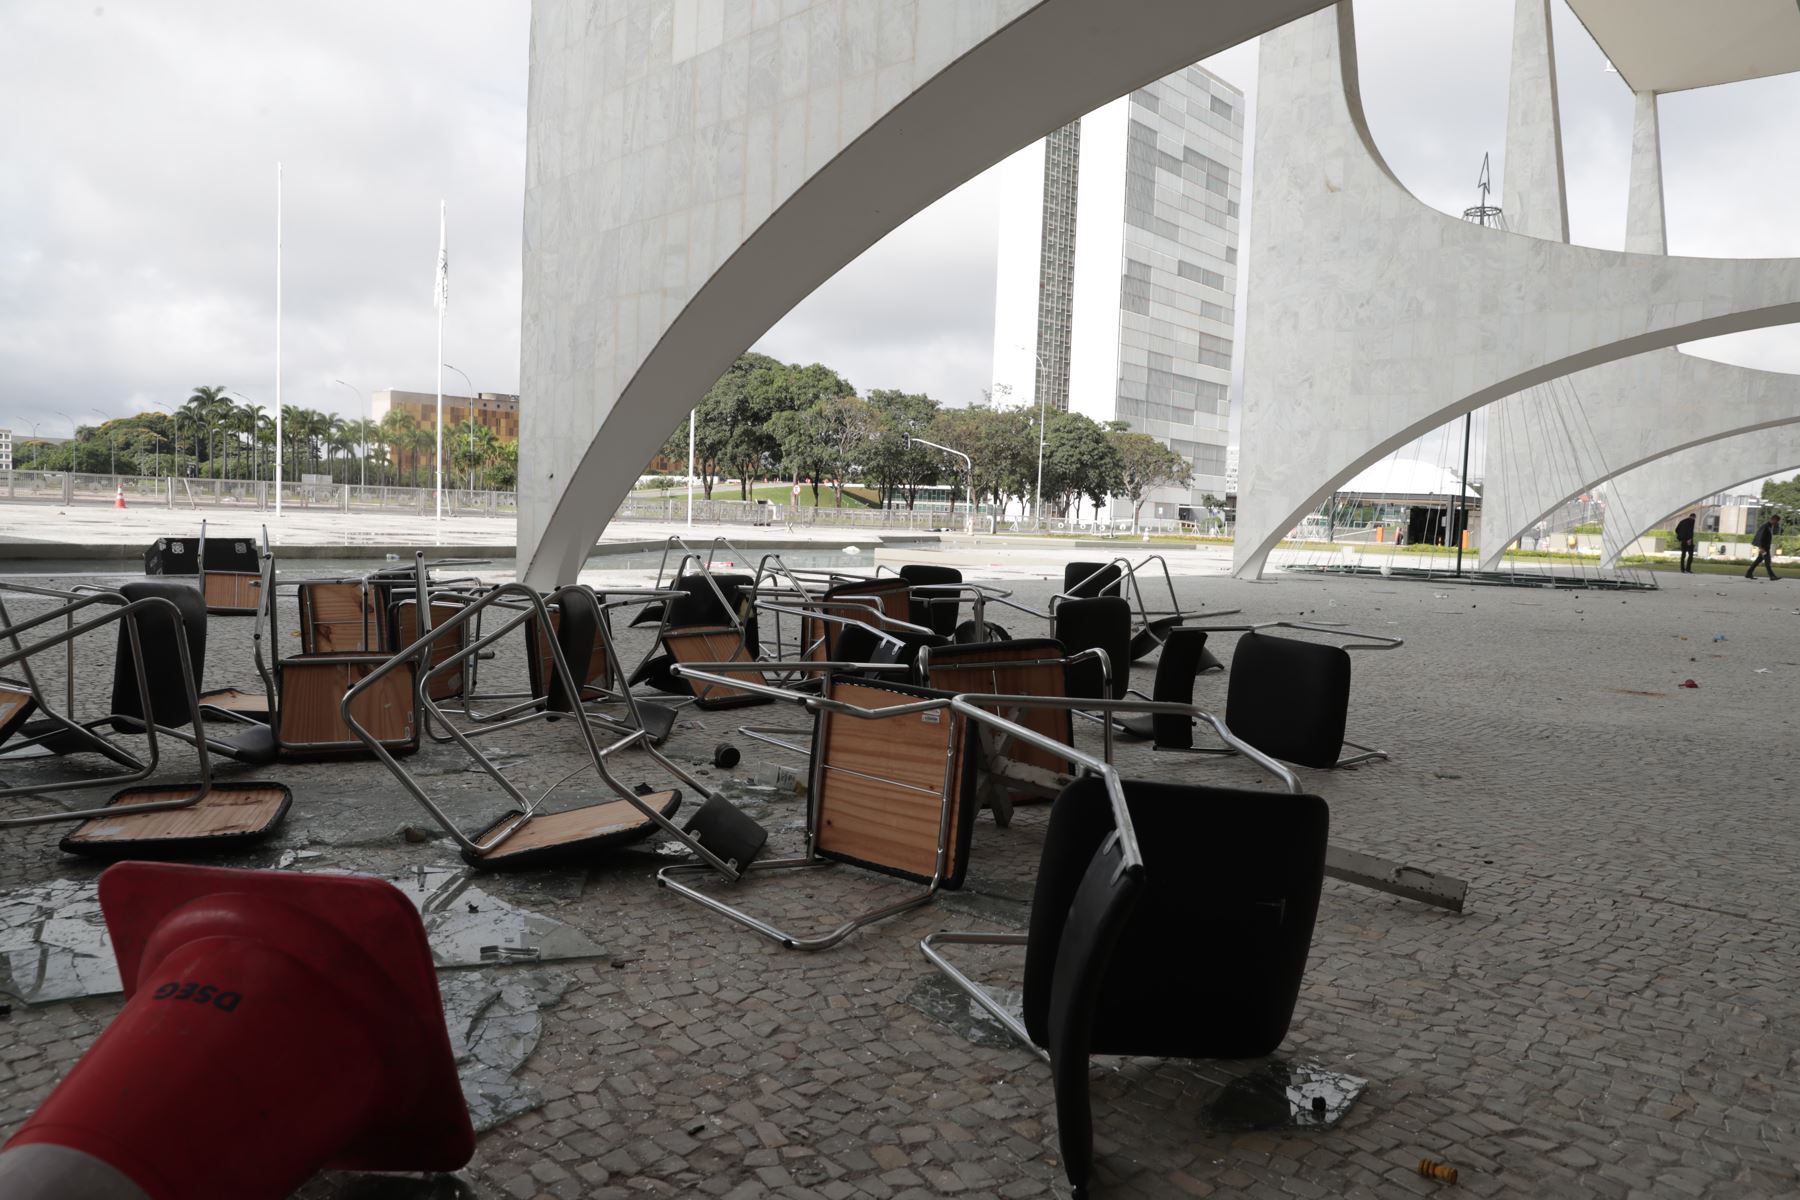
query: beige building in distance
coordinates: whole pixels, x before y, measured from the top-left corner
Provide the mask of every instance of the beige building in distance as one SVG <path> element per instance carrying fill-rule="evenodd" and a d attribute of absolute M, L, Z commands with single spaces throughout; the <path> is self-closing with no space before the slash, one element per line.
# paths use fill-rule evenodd
<path fill-rule="evenodd" d="M 491 430 L 500 441 L 516 441 L 519 436 L 519 414 L 520 398 L 516 395 L 483 392 L 474 397 L 446 393 L 443 397 L 443 417 L 446 430 L 463 425 L 473 414 L 476 424 Z M 378 423 L 392 410 L 410 414 L 423 428 L 435 428 L 437 408 L 437 394 L 384 388 L 371 394 L 371 418 Z"/>

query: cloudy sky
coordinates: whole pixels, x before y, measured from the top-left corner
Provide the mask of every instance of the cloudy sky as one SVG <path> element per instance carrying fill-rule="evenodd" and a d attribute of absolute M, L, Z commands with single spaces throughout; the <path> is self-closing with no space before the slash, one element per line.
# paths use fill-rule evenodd
<path fill-rule="evenodd" d="M 5 0 L 0 62 L 0 376 L 0 425 L 66 436 L 69 424 L 181 402 L 195 384 L 224 384 L 265 405 L 274 397 L 276 161 L 284 164 L 284 402 L 355 414 L 369 390 L 433 387 L 436 327 L 430 300 L 440 198 L 449 204 L 453 292 L 443 355 L 486 391 L 517 389 L 524 112 L 529 8 L 526 1 L 247 4 L 237 0 Z M 993 182 L 983 175 L 914 219 L 800 305 L 760 343 L 769 354 L 833 365 L 858 386 L 920 389 L 957 405 L 977 398 L 989 379 L 995 230 Z M 1472 204 L 1481 154 L 1490 151 L 1501 176 L 1512 0 L 1366 0 L 1357 7 L 1365 92 L 1375 133 L 1390 163 L 1421 199 L 1450 212 Z M 1800 76 L 1664 97 L 1663 132 L 1671 252 L 1698 256 L 1799 256 Z M 1631 96 L 1560 2 L 1556 28 L 1574 240 L 1608 248 L 1622 243 Z M 1800 332 L 1780 329 L 1689 347 L 1747 365 L 1800 372 Z M 1256 53 L 1249 45 L 1208 63 L 1254 97 Z"/>

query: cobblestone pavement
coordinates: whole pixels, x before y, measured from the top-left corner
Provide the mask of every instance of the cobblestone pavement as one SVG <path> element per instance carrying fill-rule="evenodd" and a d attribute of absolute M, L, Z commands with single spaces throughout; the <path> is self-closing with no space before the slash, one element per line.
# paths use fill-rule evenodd
<path fill-rule="evenodd" d="M 1670 577 L 1658 594 L 1549 593 L 1379 580 L 1177 581 L 1185 602 L 1241 606 L 1247 618 L 1331 621 L 1406 637 L 1405 648 L 1356 657 L 1351 736 L 1391 749 L 1394 761 L 1304 779 L 1331 802 L 1335 843 L 1466 877 L 1469 911 L 1459 916 L 1328 881 L 1301 1002 L 1284 1052 L 1368 1079 L 1368 1091 L 1335 1129 L 1303 1132 L 1207 1133 L 1203 1089 L 1192 1065 L 1151 1060 L 1095 1060 L 1096 1129 L 1102 1196 L 1398 1196 L 1443 1190 L 1415 1173 L 1422 1156 L 1456 1165 L 1462 1191 L 1475 1196 L 1791 1196 L 1800 1191 L 1800 846 L 1790 743 L 1800 679 L 1800 583 Z M 484 1135 L 461 1182 L 317 1179 L 306 1196 L 574 1196 L 1019 1197 L 1063 1193 L 1048 1074 L 1028 1052 L 990 1039 L 975 1044 L 913 1003 L 931 973 L 915 946 L 933 928 L 1021 925 L 1046 810 L 1030 807 L 1007 830 L 979 821 L 969 889 L 812 955 L 785 951 L 652 885 L 653 852 L 631 852 L 589 869 L 483 881 L 495 893 L 575 925 L 606 947 L 608 958 L 523 968 L 567 983 L 523 1074 L 545 1103 Z M 396 832 L 423 817 L 376 764 L 281 765 L 297 799 L 280 846 L 319 849 L 327 866 L 386 871 L 453 858 L 442 839 L 408 844 Z M 16 1128 L 120 1006 L 103 998 L 15 1011 L 0 1020 L 0 1133 Z M 759 880 L 742 891 L 753 908 L 812 929 L 904 885 L 841 867 L 794 881 Z M 56 829 L 13 831 L 0 848 L 0 887 L 93 874 L 55 851 Z M 732 735 L 741 714 L 706 713 L 669 743 L 678 760 L 704 764 L 720 739 L 746 750 L 740 780 L 790 761 Z M 547 726 L 500 739 L 509 768 L 542 785 L 568 769 L 570 732 Z M 498 807 L 454 751 L 429 746 L 413 763 L 469 821 Z M 1254 781 L 1250 768 L 1120 746 L 1128 776 Z M 209 648 L 209 684 L 248 678 L 241 624 L 219 621 Z M 803 801 L 740 789 L 783 848 L 797 846 Z M 980 963 L 994 983 L 1017 979 L 1017 958 Z M 1222 705 L 1225 679 L 1202 678 L 1196 698 Z M 83 657 L 84 683 L 100 688 L 99 652 Z"/>

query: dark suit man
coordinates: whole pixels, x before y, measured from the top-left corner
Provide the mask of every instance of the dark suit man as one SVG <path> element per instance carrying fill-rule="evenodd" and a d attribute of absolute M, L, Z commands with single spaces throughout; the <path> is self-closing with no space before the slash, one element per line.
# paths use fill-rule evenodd
<path fill-rule="evenodd" d="M 1771 581 L 1777 578 L 1772 569 L 1772 544 L 1774 536 L 1780 531 L 1781 521 L 1780 515 L 1774 514 L 1760 526 L 1753 538 L 1753 544 L 1760 551 L 1758 556 L 1752 563 L 1745 578 L 1754 578 L 1754 571 L 1758 565 L 1763 565 Z"/>
<path fill-rule="evenodd" d="M 1676 525 L 1674 532 L 1680 548 L 1680 571 L 1684 573 L 1692 573 L 1692 566 L 1695 550 L 1695 529 L 1696 519 L 1695 514 L 1691 512 Z"/>

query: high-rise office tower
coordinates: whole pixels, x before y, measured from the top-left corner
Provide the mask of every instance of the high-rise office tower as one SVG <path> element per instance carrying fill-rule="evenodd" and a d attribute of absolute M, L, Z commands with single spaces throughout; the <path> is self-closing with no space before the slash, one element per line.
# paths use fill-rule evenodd
<path fill-rule="evenodd" d="M 1244 119 L 1242 92 L 1197 65 L 1180 71 L 1104 106 L 1014 155 L 1002 165 L 993 378 L 994 404 L 1075 411 L 1101 421 L 1119 420 L 1164 442 L 1194 463 L 1193 485 L 1154 491 L 1140 516 L 1176 520 L 1205 493 L 1224 494 L 1242 178 Z"/>

